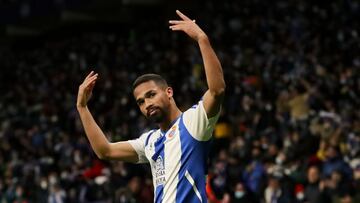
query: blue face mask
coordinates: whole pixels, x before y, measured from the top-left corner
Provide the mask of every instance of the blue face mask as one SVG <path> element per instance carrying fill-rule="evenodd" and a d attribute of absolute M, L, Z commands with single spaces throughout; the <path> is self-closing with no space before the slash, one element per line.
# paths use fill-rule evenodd
<path fill-rule="evenodd" d="M 234 196 L 235 194 L 235 198 L 239 199 L 243 197 L 245 194 L 245 192 L 243 191 L 235 191 L 235 192 Z"/>

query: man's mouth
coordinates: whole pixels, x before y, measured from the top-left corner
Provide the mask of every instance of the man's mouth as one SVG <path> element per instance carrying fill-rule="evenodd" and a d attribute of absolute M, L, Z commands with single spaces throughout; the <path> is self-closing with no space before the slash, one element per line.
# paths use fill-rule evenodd
<path fill-rule="evenodd" d="M 150 109 L 149 109 L 147 113 L 148 116 L 152 116 L 152 115 L 156 114 L 156 113 L 158 110 L 159 109 L 155 107 Z"/>

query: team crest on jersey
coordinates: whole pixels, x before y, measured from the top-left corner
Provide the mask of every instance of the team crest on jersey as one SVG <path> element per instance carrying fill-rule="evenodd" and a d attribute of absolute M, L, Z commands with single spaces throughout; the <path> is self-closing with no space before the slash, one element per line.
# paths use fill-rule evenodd
<path fill-rule="evenodd" d="M 165 180 L 165 172 L 164 161 L 162 157 L 160 156 L 158 156 L 158 157 L 154 166 L 155 166 L 155 178 L 156 186 L 164 184 Z"/>
<path fill-rule="evenodd" d="M 175 133 L 176 133 L 176 125 L 174 126 L 169 130 L 171 131 L 167 134 L 167 138 L 169 139 L 172 139 L 173 138 Z"/>

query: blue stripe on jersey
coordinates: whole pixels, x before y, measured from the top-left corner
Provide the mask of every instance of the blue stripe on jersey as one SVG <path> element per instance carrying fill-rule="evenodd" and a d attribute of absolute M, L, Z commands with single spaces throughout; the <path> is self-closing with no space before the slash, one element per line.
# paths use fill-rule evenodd
<path fill-rule="evenodd" d="M 186 173 L 189 173 L 193 180 L 196 188 L 200 194 L 202 202 L 207 202 L 207 199 L 205 189 L 206 180 L 205 179 L 205 174 L 207 166 L 206 164 L 207 154 L 209 142 L 207 141 L 201 142 L 194 139 L 190 134 L 186 128 L 183 122 L 183 118 L 182 115 L 180 120 L 179 125 L 181 148 L 182 155 L 181 156 L 181 164 L 179 172 L 179 181 L 177 187 L 176 202 L 196 203 L 201 202 L 195 191 L 194 187 L 185 176 Z"/>
<path fill-rule="evenodd" d="M 149 133 L 145 142 L 145 148 L 148 144 L 149 140 L 151 136 L 155 131 L 156 130 L 151 130 L 153 131 L 149 131 L 151 132 Z"/>
<path fill-rule="evenodd" d="M 194 109 L 199 105 L 196 104 L 191 107 L 193 109 Z"/>
<path fill-rule="evenodd" d="M 166 140 L 166 136 L 162 135 L 164 136 L 161 137 L 154 143 L 155 147 L 155 152 L 153 156 L 152 155 L 152 159 L 156 162 L 159 156 L 162 158 L 162 166 L 164 166 L 164 158 L 165 160 L 164 153 L 164 141 Z M 156 186 L 155 191 L 155 203 L 160 203 L 162 202 L 164 186 L 163 184 Z M 157 177 L 152 177 L 155 178 Z"/>
<path fill-rule="evenodd" d="M 164 186 L 165 185 L 158 185 L 155 189 L 155 201 L 153 202 L 158 203 L 162 203 L 163 194 Z"/>

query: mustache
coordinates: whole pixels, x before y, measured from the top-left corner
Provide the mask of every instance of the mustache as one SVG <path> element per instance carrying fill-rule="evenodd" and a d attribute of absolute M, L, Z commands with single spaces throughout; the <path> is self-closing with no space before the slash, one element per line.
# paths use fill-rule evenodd
<path fill-rule="evenodd" d="M 147 112 L 146 117 L 149 121 L 157 123 L 161 123 L 164 119 L 164 115 L 162 109 L 157 107 L 153 108 L 150 108 Z M 157 112 L 154 114 L 150 116 L 150 112 L 154 110 L 156 110 L 157 108 Z"/>
<path fill-rule="evenodd" d="M 154 111 L 155 110 L 159 110 L 159 107 L 155 106 L 151 106 L 153 107 L 149 107 L 147 110 L 147 114 L 146 112 L 147 116 L 148 118 L 150 116 L 150 112 Z"/>

